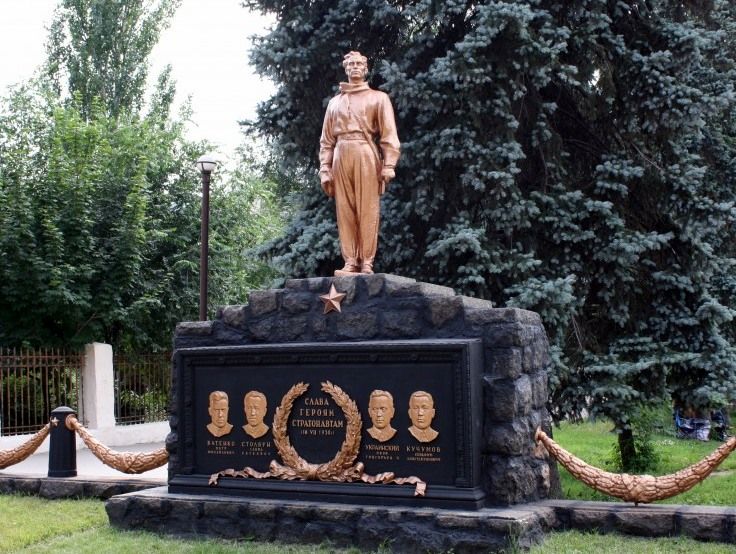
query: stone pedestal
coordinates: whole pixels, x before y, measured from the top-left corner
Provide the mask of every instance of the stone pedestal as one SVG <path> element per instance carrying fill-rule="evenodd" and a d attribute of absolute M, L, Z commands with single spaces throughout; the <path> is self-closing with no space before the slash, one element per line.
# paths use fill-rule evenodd
<path fill-rule="evenodd" d="M 539 425 L 548 433 L 551 425 L 546 409 L 548 349 L 547 338 L 538 314 L 514 308 L 496 309 L 490 302 L 457 295 L 452 289 L 391 275 L 377 274 L 343 277 L 287 280 L 284 289 L 251 292 L 248 304 L 221 308 L 214 321 L 181 323 L 176 327 L 175 350 L 256 345 L 330 344 L 363 341 L 403 341 L 437 339 L 475 339 L 480 342 L 481 360 L 478 388 L 482 391 L 478 461 L 485 505 L 504 506 L 547 498 L 557 481 L 556 465 L 546 457 L 535 452 L 534 432 Z M 182 374 L 176 373 L 173 390 L 171 428 L 167 443 L 170 454 L 169 477 L 191 471 L 182 456 L 179 433 L 182 415 L 177 411 L 191 405 L 192 399 L 178 397 L 184 388 L 177 380 Z M 333 284 L 339 292 L 346 293 L 339 312 L 324 313 L 324 305 L 319 296 L 327 293 Z M 239 399 L 231 401 L 231 412 L 242 411 Z"/>
<path fill-rule="evenodd" d="M 533 504 L 504 508 L 488 508 L 470 511 L 439 510 L 428 508 L 415 509 L 292 501 L 257 500 L 214 495 L 209 496 L 166 493 L 165 487 L 113 497 L 105 505 L 111 524 L 119 528 L 145 530 L 188 537 L 208 536 L 229 539 L 242 539 L 351 547 L 370 552 L 381 551 L 419 554 L 453 552 L 459 554 L 472 553 L 507 552 L 514 549 L 525 550 L 542 540 L 544 534 L 556 525 L 555 510 Z"/>
<path fill-rule="evenodd" d="M 166 440 L 169 454 L 169 487 L 114 498 L 106 505 L 112 524 L 125 528 L 142 528 L 173 533 L 318 543 L 326 541 L 369 548 L 385 546 L 400 552 L 429 551 L 484 552 L 531 545 L 551 526 L 552 509 L 531 509 L 531 503 L 548 498 L 559 485 L 556 465 L 535 447 L 534 434 L 539 425 L 549 434 L 552 425 L 546 409 L 548 350 L 546 335 L 538 314 L 521 309 L 495 309 L 490 302 L 457 295 L 451 289 L 391 275 L 373 275 L 288 280 L 283 289 L 252 292 L 247 304 L 220 308 L 214 321 L 181 323 L 176 328 L 170 433 Z M 330 380 L 344 389 L 362 416 L 360 461 L 375 472 L 389 471 L 394 463 L 399 471 L 427 477 L 426 497 L 413 496 L 413 486 L 360 482 L 283 481 L 262 473 L 241 480 L 227 475 L 216 486 L 208 486 L 208 473 L 220 462 L 251 464 L 261 449 L 271 456 L 275 451 L 276 405 L 283 404 L 297 382 L 308 382 L 310 393 L 319 395 L 319 384 Z M 385 388 L 394 392 L 396 436 L 383 442 L 369 434 L 369 391 Z M 421 438 L 411 430 L 410 394 L 431 388 L 438 410 L 433 425 L 439 436 Z M 268 436 L 248 438 L 243 408 L 245 394 L 253 388 L 268 399 Z M 300 406 L 294 400 L 289 425 L 291 440 L 309 462 L 321 463 L 319 447 L 297 442 L 299 427 L 314 425 L 292 421 Z M 212 392 L 226 391 L 229 402 L 228 422 L 216 436 Z M 340 310 L 326 313 L 321 298 L 332 286 L 345 295 Z M 387 461 L 373 456 L 381 444 L 395 444 L 402 454 Z M 410 453 L 425 446 L 438 449 L 434 466 Z M 328 459 L 348 430 L 323 444 Z M 302 407 L 304 412 L 321 401 L 315 396 Z M 268 471 L 262 463 L 257 472 Z"/>

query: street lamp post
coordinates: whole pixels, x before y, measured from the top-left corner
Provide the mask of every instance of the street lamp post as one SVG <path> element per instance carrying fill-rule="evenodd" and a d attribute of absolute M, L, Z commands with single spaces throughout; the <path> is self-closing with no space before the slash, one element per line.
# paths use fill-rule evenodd
<path fill-rule="evenodd" d="M 208 274 L 208 242 L 209 220 L 209 190 L 211 174 L 215 168 L 217 163 L 214 158 L 208 155 L 203 155 L 198 159 L 196 163 L 201 173 L 202 183 L 202 201 L 201 226 L 200 275 L 200 290 L 199 313 L 199 321 L 207 321 Z"/>

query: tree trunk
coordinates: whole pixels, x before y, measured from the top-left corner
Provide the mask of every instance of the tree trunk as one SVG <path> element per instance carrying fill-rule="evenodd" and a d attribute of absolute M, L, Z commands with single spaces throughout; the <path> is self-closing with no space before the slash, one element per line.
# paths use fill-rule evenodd
<path fill-rule="evenodd" d="M 621 464 L 623 472 L 629 472 L 635 463 L 636 457 L 636 451 L 633 433 L 631 429 L 622 429 L 618 435 L 618 442 L 621 459 Z"/>

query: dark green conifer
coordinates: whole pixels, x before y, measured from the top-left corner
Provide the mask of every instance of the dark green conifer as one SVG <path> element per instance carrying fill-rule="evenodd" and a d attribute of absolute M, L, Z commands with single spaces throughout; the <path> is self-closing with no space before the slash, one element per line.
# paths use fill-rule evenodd
<path fill-rule="evenodd" d="M 373 86 L 389 93 L 396 109 L 403 154 L 395 181 L 382 201 L 382 227 L 376 269 L 451 286 L 463 293 L 541 312 L 552 344 L 552 409 L 558 417 L 586 406 L 613 418 L 626 441 L 629 418 L 640 406 L 674 395 L 678 402 L 704 408 L 736 399 L 736 354 L 733 347 L 734 267 L 734 88 L 736 8 L 728 0 L 694 1 L 430 1 L 371 0 L 299 3 L 275 0 L 250 0 L 244 5 L 277 14 L 278 23 L 256 48 L 252 58 L 261 73 L 277 83 L 277 93 L 261 107 L 255 127 L 268 136 L 291 172 L 303 175 L 303 205 L 284 237 L 268 249 L 288 276 L 327 275 L 339 264 L 332 203 L 322 195 L 316 175 L 317 145 L 324 108 L 341 76 L 341 54 L 354 48 L 369 56 Z"/>

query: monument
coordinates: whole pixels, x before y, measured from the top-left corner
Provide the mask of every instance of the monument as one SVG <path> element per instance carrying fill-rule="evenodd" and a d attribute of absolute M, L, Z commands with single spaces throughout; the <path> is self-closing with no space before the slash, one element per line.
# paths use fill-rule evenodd
<path fill-rule="evenodd" d="M 320 182 L 327 196 L 335 196 L 340 247 L 345 266 L 332 277 L 287 280 L 281 289 L 251 292 L 247 304 L 222 307 L 213 321 L 180 323 L 176 328 L 170 425 L 168 488 L 136 494 L 107 506 L 113 524 L 173 532 L 337 543 L 375 549 L 389 540 L 398 551 L 485 551 L 508 547 L 512 539 L 522 546 L 539 538 L 547 524 L 540 512 L 507 507 L 547 498 L 557 482 L 555 463 L 535 446 L 536 429 L 550 430 L 551 422 L 546 410 L 548 343 L 538 314 L 514 308 L 496 309 L 487 301 L 456 295 L 452 289 L 391 275 L 373 273 L 379 222 L 379 199 L 393 175 L 400 151 L 392 106 L 386 94 L 367 87 L 367 60 L 359 52 L 349 52 L 342 62 L 349 80 L 327 106 L 320 144 Z M 243 398 L 243 410 L 229 411 L 229 398 Z"/>
<path fill-rule="evenodd" d="M 370 549 L 388 545 L 397 551 L 487 552 L 537 542 L 554 523 L 553 510 L 532 503 L 549 497 L 557 481 L 556 466 L 543 450 L 535 448 L 535 430 L 540 427 L 549 433 L 551 424 L 546 408 L 548 343 L 538 314 L 514 308 L 494 308 L 490 302 L 457 295 L 452 289 L 381 273 L 364 275 L 286 280 L 284 288 L 251 292 L 247 304 L 222 307 L 212 321 L 179 323 L 176 330 L 170 427 L 168 487 L 117 497 L 107 507 L 113 525 L 174 533 L 338 544 Z M 210 433 L 210 394 L 216 390 L 243 401 L 244 410 L 229 409 L 230 433 L 217 437 Z M 325 312 L 325 296 L 331 297 L 341 308 Z M 251 391 L 260 392 L 267 401 L 250 405 Z M 341 300 L 327 294 L 334 287 Z"/>

